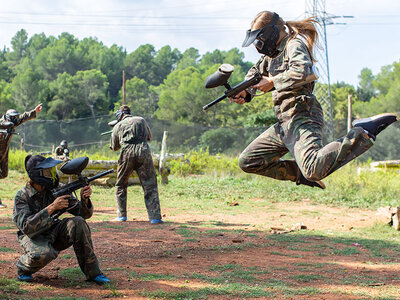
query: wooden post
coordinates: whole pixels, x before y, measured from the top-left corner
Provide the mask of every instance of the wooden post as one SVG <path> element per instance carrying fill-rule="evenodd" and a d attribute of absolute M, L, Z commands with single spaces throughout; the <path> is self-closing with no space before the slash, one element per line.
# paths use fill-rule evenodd
<path fill-rule="evenodd" d="M 23 138 L 21 138 L 20 143 L 20 150 L 23 151 L 24 149 L 24 142 Z"/>
<path fill-rule="evenodd" d="M 123 83 L 122 81 L 123 91 L 123 105 L 126 105 L 126 94 L 125 79 L 125 72 L 123 69 L 122 74 L 122 79 Z"/>
<path fill-rule="evenodd" d="M 351 130 L 352 126 L 352 103 L 351 99 L 352 97 L 349 93 L 348 98 L 348 110 L 347 127 L 347 132 L 349 132 Z"/>
<path fill-rule="evenodd" d="M 161 176 L 161 183 L 164 184 L 168 184 L 168 175 L 169 171 L 166 165 L 167 147 L 166 142 L 168 134 L 168 131 L 164 131 L 163 136 L 161 149 L 159 165 L 159 172 Z"/>

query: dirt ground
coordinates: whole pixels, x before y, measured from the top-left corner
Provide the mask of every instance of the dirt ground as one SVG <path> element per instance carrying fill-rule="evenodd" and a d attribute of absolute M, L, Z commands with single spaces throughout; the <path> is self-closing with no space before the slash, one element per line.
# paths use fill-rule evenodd
<path fill-rule="evenodd" d="M 276 203 L 274 210 L 261 212 L 256 214 L 235 216 L 220 214 L 201 216 L 175 215 L 171 218 L 165 210 L 167 223 L 160 225 L 152 225 L 146 220 L 130 220 L 124 223 L 108 222 L 90 222 L 95 249 L 103 271 L 113 282 L 108 288 L 85 282 L 83 276 L 73 279 L 63 276 L 60 270 L 78 267 L 72 248 L 63 251 L 56 260 L 34 275 L 34 282 L 22 285 L 24 293 L 8 292 L 5 298 L 69 297 L 82 297 L 96 299 L 112 297 L 130 299 L 147 299 L 150 292 L 163 291 L 166 299 L 174 292 L 200 289 L 211 285 L 205 278 L 219 278 L 226 273 L 216 266 L 235 268 L 239 267 L 257 274 L 256 280 L 250 281 L 254 287 L 270 281 L 274 299 L 359 299 L 363 296 L 378 297 L 383 290 L 392 295 L 400 286 L 400 264 L 385 264 L 378 258 L 374 258 L 358 243 L 348 246 L 333 241 L 328 237 L 311 233 L 315 230 L 349 231 L 358 228 L 372 226 L 375 219 L 375 211 L 343 208 L 335 208 L 313 204 L 306 200 L 299 203 Z M 16 278 L 15 264 L 22 251 L 16 240 L 16 230 L 10 218 L 0 218 L 0 247 L 4 247 L 0 255 L 0 278 Z M 290 242 L 291 233 L 276 234 L 296 223 L 305 224 L 308 235 L 294 237 Z M 357 248 L 351 255 L 337 255 L 332 249 Z M 207 299 L 231 299 L 237 297 L 227 294 L 210 294 Z M 97 214 L 114 214 L 114 208 L 100 207 L 95 209 Z M 311 289 L 302 295 L 288 294 L 287 289 Z M 285 292 L 280 293 L 274 283 L 284 282 Z M 368 278 L 373 275 L 373 281 L 360 283 L 356 278 Z M 302 277 L 311 269 L 314 278 Z M 312 292 L 313 287 L 321 292 Z M 232 279 L 228 275 L 226 283 Z"/>

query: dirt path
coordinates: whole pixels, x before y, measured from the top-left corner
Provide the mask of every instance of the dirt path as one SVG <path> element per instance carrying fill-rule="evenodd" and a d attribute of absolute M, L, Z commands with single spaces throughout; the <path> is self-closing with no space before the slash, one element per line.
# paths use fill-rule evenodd
<path fill-rule="evenodd" d="M 396 299 L 400 285 L 400 263 L 394 264 L 373 255 L 368 247 L 363 247 L 362 241 L 356 240 L 331 238 L 327 235 L 313 234 L 314 230 L 333 231 L 346 231 L 373 225 L 375 213 L 371 211 L 339 208 L 315 205 L 306 200 L 300 203 L 276 203 L 262 213 L 236 216 L 220 214 L 188 216 L 178 215 L 169 217 L 166 210 L 168 222 L 162 225 L 151 225 L 146 221 L 129 221 L 125 223 L 103 222 L 90 222 L 96 252 L 104 272 L 114 282 L 111 286 L 101 287 L 85 282 L 76 262 L 72 248 L 62 252 L 56 260 L 34 275 L 35 282 L 12 288 L 14 281 L 0 285 L 0 289 L 8 298 L 65 297 L 83 297 L 94 299 L 113 297 L 123 297 L 127 299 L 145 299 L 152 296 L 171 298 L 199 298 L 222 299 L 242 298 L 311 299 L 358 299 L 363 296 L 376 297 L 386 294 Z M 14 279 L 16 271 L 15 263 L 19 257 L 21 250 L 16 238 L 14 226 L 9 218 L 1 218 L 0 223 L 0 278 Z M 307 226 L 306 234 L 293 233 L 281 234 L 271 234 L 269 227 L 288 229 L 295 223 L 301 223 Z M 100 207 L 97 212 L 107 214 L 111 208 Z"/>

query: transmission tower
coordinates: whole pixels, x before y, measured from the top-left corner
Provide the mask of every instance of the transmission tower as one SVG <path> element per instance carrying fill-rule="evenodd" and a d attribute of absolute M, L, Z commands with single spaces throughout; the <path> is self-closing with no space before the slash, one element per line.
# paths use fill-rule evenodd
<path fill-rule="evenodd" d="M 333 115 L 332 100 L 330 84 L 329 62 L 328 57 L 328 51 L 326 29 L 326 25 L 339 24 L 346 24 L 344 23 L 337 23 L 332 20 L 339 18 L 352 18 L 352 16 L 337 16 L 327 13 L 325 9 L 326 0 L 306 0 L 306 11 L 305 13 L 306 17 L 314 16 L 321 26 L 317 26 L 319 38 L 322 43 L 321 47 L 315 47 L 314 54 L 317 61 L 316 65 L 318 70 L 319 80 L 318 80 L 320 84 L 316 85 L 314 92 L 324 110 L 325 124 L 325 134 L 328 140 L 334 139 Z"/>

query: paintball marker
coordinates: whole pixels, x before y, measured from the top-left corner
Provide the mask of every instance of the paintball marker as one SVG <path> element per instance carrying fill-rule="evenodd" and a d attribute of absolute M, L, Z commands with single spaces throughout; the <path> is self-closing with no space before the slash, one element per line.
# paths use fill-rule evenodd
<path fill-rule="evenodd" d="M 205 84 L 205 88 L 214 88 L 220 86 L 225 86 L 226 90 L 223 95 L 211 102 L 204 106 L 203 105 L 203 110 L 206 110 L 210 107 L 216 104 L 222 100 L 228 97 L 229 98 L 234 97 L 242 91 L 260 82 L 263 77 L 261 73 L 257 72 L 248 79 L 243 81 L 232 88 L 227 81 L 234 69 L 233 65 L 227 64 L 222 64 L 217 71 L 206 78 Z M 317 80 L 318 76 L 316 75 L 316 71 L 313 66 L 309 75 L 302 81 L 292 85 L 291 88 L 297 88 L 303 85 Z M 275 90 L 275 86 L 271 90 Z"/>
<path fill-rule="evenodd" d="M 116 120 L 112 120 L 114 121 L 111 121 L 107 124 L 111 127 L 113 127 L 119 122 Z M 101 133 L 101 135 L 105 135 L 113 133 L 112 132 L 112 130 L 108 131 Z"/>
<path fill-rule="evenodd" d="M 77 175 L 78 179 L 72 182 L 65 185 L 60 186 L 51 190 L 54 199 L 64 195 L 68 195 L 73 193 L 77 190 L 82 188 L 88 185 L 93 181 L 104 176 L 114 172 L 114 169 L 107 170 L 94 176 L 89 178 L 82 176 L 81 172 L 85 169 L 89 161 L 89 157 L 80 157 L 68 161 L 62 165 L 60 169 L 64 174 L 71 175 Z M 75 194 L 76 200 L 72 196 L 69 200 L 69 207 L 65 209 L 56 211 L 52 215 L 52 219 L 57 220 L 65 211 L 75 208 L 78 203 L 76 195 Z"/>
<path fill-rule="evenodd" d="M 232 73 L 234 69 L 233 65 L 227 64 L 222 64 L 216 72 L 207 77 L 205 84 L 205 88 L 214 88 L 223 85 L 226 89 L 223 95 L 211 102 L 204 106 L 203 105 L 203 110 L 206 110 L 210 107 L 216 104 L 226 98 L 230 98 L 235 96 L 244 90 L 260 82 L 263 76 L 258 71 L 249 79 L 245 80 L 233 87 L 227 82 Z"/>
<path fill-rule="evenodd" d="M 0 129 L 0 134 L 4 134 L 8 135 L 15 134 L 19 135 L 20 134 L 14 131 L 13 132 L 14 127 L 14 123 L 7 121 L 6 121 L 2 123 L 2 129 Z"/>

